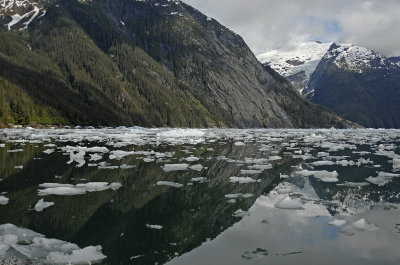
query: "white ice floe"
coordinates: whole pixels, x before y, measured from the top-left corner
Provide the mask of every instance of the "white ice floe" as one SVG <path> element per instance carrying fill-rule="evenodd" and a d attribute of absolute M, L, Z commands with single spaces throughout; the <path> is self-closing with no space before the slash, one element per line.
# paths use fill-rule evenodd
<path fill-rule="evenodd" d="M 196 165 L 189 166 L 189 169 L 197 171 L 201 171 L 204 167 L 200 164 L 194 164 Z"/>
<path fill-rule="evenodd" d="M 157 184 L 159 186 L 169 186 L 177 188 L 180 188 L 184 186 L 183 184 L 174 182 L 164 181 L 158 181 Z"/>
<path fill-rule="evenodd" d="M 232 215 L 234 217 L 238 217 L 240 218 L 250 215 L 248 211 L 245 211 L 241 209 L 239 209 L 235 211 Z"/>
<path fill-rule="evenodd" d="M 254 194 L 250 193 L 238 193 L 234 194 L 227 194 L 226 193 L 225 198 L 231 199 L 242 198 L 249 198 L 254 196 Z"/>
<path fill-rule="evenodd" d="M 378 229 L 377 225 L 372 223 L 367 223 L 365 219 L 363 218 L 357 221 L 352 223 L 351 226 L 353 228 L 360 231 L 373 231 Z"/>
<path fill-rule="evenodd" d="M 209 181 L 210 180 L 204 177 L 195 177 L 190 180 L 192 182 L 204 183 Z"/>
<path fill-rule="evenodd" d="M 366 182 L 352 182 L 344 181 L 346 182 L 337 184 L 337 186 L 341 186 L 354 187 L 360 187 L 370 185 L 370 183 Z"/>
<path fill-rule="evenodd" d="M 388 183 L 391 182 L 393 177 L 399 177 L 400 175 L 400 174 L 396 174 L 385 172 L 379 172 L 377 177 L 373 177 L 371 176 L 365 179 L 369 182 L 375 184 L 379 186 L 383 186 Z"/>
<path fill-rule="evenodd" d="M 183 163 L 181 164 L 165 164 L 164 166 L 160 167 L 166 172 L 176 171 L 180 171 L 187 170 L 187 169 L 189 166 L 189 164 Z"/>
<path fill-rule="evenodd" d="M 39 186 L 45 189 L 38 189 L 38 196 L 55 195 L 77 195 L 84 194 L 87 192 L 93 192 L 102 191 L 110 189 L 115 191 L 122 187 L 122 184 L 118 182 L 114 182 L 110 184 L 106 182 L 91 182 L 87 183 L 74 185 L 70 184 L 46 183 L 40 184 Z"/>
<path fill-rule="evenodd" d="M 5 197 L 4 195 L 0 195 L 0 205 L 5 205 L 9 203 L 9 198 Z"/>
<path fill-rule="evenodd" d="M 118 160 L 122 159 L 124 157 L 133 155 L 136 153 L 133 151 L 129 151 L 118 150 L 114 151 L 111 151 L 109 157 L 109 159 L 113 159 Z"/>
<path fill-rule="evenodd" d="M 186 157 L 185 160 L 189 162 L 194 162 L 199 160 L 200 158 L 192 156 L 188 157 Z"/>
<path fill-rule="evenodd" d="M 287 196 L 282 200 L 275 204 L 275 207 L 281 209 L 300 210 L 304 209 L 302 201 L 298 198 L 294 199 L 290 198 L 290 196 Z"/>
<path fill-rule="evenodd" d="M 88 161 L 97 161 L 102 159 L 102 156 L 96 153 L 94 154 L 90 154 L 90 160 Z"/>
<path fill-rule="evenodd" d="M 330 225 L 340 227 L 347 223 L 347 220 L 334 219 L 334 220 L 327 223 Z"/>
<path fill-rule="evenodd" d="M 50 154 L 54 152 L 56 150 L 54 149 L 45 149 L 47 150 L 43 151 L 43 153 L 48 154 Z"/>
<path fill-rule="evenodd" d="M 245 175 L 251 175 L 260 174 L 264 171 L 262 170 L 254 170 L 248 169 L 250 170 L 240 170 L 240 174 Z"/>
<path fill-rule="evenodd" d="M 253 183 L 258 181 L 250 177 L 239 177 L 233 176 L 229 178 L 229 182 L 234 183 L 244 184 L 249 183 Z"/>
<path fill-rule="evenodd" d="M 137 167 L 134 165 L 128 165 L 124 164 L 119 167 L 122 169 L 129 169 Z"/>
<path fill-rule="evenodd" d="M 20 166 L 14 166 L 15 169 L 23 169 L 23 165 L 18 165 Z"/>
<path fill-rule="evenodd" d="M 90 246 L 80 249 L 78 245 L 57 239 L 48 239 L 43 235 L 28 229 L 18 227 L 11 224 L 0 225 L 0 257 L 14 256 L 17 255 L 36 262 L 47 264 L 87 264 L 96 263 L 106 258 L 106 257 L 101 251 L 101 246 Z M 24 244 L 20 244 L 17 242 L 24 242 Z"/>
<path fill-rule="evenodd" d="M 34 208 L 36 212 L 42 212 L 44 209 L 54 205 L 54 202 L 45 202 L 44 199 L 40 199 L 36 204 Z"/>
<path fill-rule="evenodd" d="M 331 165 L 335 165 L 335 162 L 326 160 L 322 160 L 324 161 L 316 161 L 311 164 L 314 166 L 324 166 Z"/>
<path fill-rule="evenodd" d="M 338 174 L 336 171 L 332 171 L 332 172 L 324 170 L 320 171 L 301 170 L 300 171 L 296 171 L 295 174 L 300 175 L 305 177 L 308 176 L 313 176 L 318 179 L 324 182 L 337 182 L 338 180 Z"/>
<path fill-rule="evenodd" d="M 163 226 L 159 225 L 156 225 L 146 224 L 146 227 L 150 229 L 160 230 L 163 229 Z"/>

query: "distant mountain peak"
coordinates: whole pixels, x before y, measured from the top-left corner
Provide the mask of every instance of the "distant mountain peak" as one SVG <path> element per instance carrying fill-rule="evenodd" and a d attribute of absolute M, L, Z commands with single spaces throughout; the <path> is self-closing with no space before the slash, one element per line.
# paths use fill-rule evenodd
<path fill-rule="evenodd" d="M 289 49 L 270 49 L 258 55 L 257 57 L 260 62 L 268 65 L 280 74 L 285 77 L 300 91 L 301 91 L 316 68 L 321 59 L 332 45 L 332 43 L 323 43 L 319 41 L 310 41 L 306 42 L 299 42 Z"/>
<path fill-rule="evenodd" d="M 353 44 L 341 43 L 333 43 L 327 52 L 321 60 L 328 60 L 333 58 L 333 61 L 338 67 L 343 69 L 360 73 L 373 69 L 383 69 L 397 67 L 397 65 L 381 54 L 375 51 L 362 47 Z"/>

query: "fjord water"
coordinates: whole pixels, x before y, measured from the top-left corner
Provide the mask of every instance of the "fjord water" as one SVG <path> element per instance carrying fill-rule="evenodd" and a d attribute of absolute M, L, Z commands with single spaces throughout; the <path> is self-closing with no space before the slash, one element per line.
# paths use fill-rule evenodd
<path fill-rule="evenodd" d="M 99 262 L 103 264 L 336 264 L 398 264 L 400 260 L 398 248 L 400 244 L 400 130 L 259 130 L 106 128 L 102 129 L 0 129 L 0 260 L 8 256 L 16 256 L 36 262 L 54 264 Z"/>

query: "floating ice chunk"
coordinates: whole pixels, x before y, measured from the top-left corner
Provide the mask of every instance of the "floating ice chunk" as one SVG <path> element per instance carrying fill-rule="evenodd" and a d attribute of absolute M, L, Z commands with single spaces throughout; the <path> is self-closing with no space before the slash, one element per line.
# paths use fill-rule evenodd
<path fill-rule="evenodd" d="M 98 154 L 94 153 L 96 154 L 90 154 L 90 160 L 88 161 L 97 161 L 102 159 L 102 156 Z"/>
<path fill-rule="evenodd" d="M 329 153 L 325 152 L 318 152 L 317 155 L 317 157 L 329 157 Z"/>
<path fill-rule="evenodd" d="M 341 160 L 340 160 L 336 161 L 337 166 L 338 165 L 345 166 L 351 166 L 355 165 L 355 162 L 353 161 Z"/>
<path fill-rule="evenodd" d="M 373 177 L 371 176 L 367 178 L 366 177 L 366 181 L 371 182 L 369 183 L 375 184 L 379 186 L 383 186 L 388 183 L 392 181 L 392 178 L 390 177 L 385 176 L 381 175 L 381 176 L 378 175 L 377 177 Z"/>
<path fill-rule="evenodd" d="M 243 146 L 246 144 L 243 142 L 237 141 L 239 142 L 235 142 L 234 145 L 237 146 Z"/>
<path fill-rule="evenodd" d="M 244 193 L 246 194 L 241 193 L 237 193 L 235 194 L 227 194 L 226 193 L 225 198 L 231 199 L 242 198 L 249 198 L 254 196 L 254 194 L 250 193 Z"/>
<path fill-rule="evenodd" d="M 54 205 L 54 202 L 44 202 L 43 198 L 42 200 L 41 198 L 36 204 L 34 208 L 36 212 L 42 212 L 43 210 L 44 209 Z"/>
<path fill-rule="evenodd" d="M 349 182 L 345 181 L 344 183 L 337 184 L 337 186 L 341 186 L 354 187 L 360 187 L 370 185 L 370 183 L 364 182 Z"/>
<path fill-rule="evenodd" d="M 38 190 L 38 196 L 53 195 L 74 195 L 85 194 L 86 192 L 90 192 L 103 191 L 108 189 L 117 190 L 122 187 L 122 183 L 114 182 L 110 184 L 106 182 L 91 182 L 87 183 L 82 183 L 75 186 L 70 184 L 49 183 L 45 183 L 38 185 L 41 187 L 46 189 Z"/>
<path fill-rule="evenodd" d="M 57 251 L 49 253 L 44 263 L 63 264 L 81 264 L 86 263 L 90 264 L 92 263 L 96 263 L 106 258 L 106 256 L 101 253 L 101 246 L 89 246 L 82 249 L 75 249 L 70 253 Z"/>
<path fill-rule="evenodd" d="M 195 177 L 191 179 L 191 182 L 195 182 L 202 183 L 210 181 L 206 178 L 204 177 L 203 177 Z"/>
<path fill-rule="evenodd" d="M 357 230 L 362 231 L 371 231 L 376 230 L 378 229 L 377 225 L 371 223 L 367 223 L 365 219 L 363 218 L 364 219 L 359 219 L 359 220 L 351 224 L 351 228 L 352 227 Z"/>
<path fill-rule="evenodd" d="M 347 223 L 347 220 L 343 220 L 335 219 L 334 220 L 328 223 L 330 225 L 340 227 Z"/>
<path fill-rule="evenodd" d="M 273 165 L 272 167 L 272 164 L 255 164 L 257 165 L 252 165 L 248 167 L 251 170 L 264 171 L 262 170 L 272 169 Z"/>
<path fill-rule="evenodd" d="M 253 183 L 257 181 L 257 180 L 254 179 L 250 177 L 239 177 L 233 176 L 229 178 L 229 182 L 233 183 L 237 183 L 238 182 L 240 184 Z"/>
<path fill-rule="evenodd" d="M 250 260 L 262 257 L 268 256 L 268 250 L 261 248 L 257 248 L 256 250 L 252 251 L 246 251 L 240 256 L 243 258 L 247 260 Z"/>
<path fill-rule="evenodd" d="M 270 156 L 268 159 L 269 161 L 273 161 L 280 160 L 283 158 L 279 156 Z"/>
<path fill-rule="evenodd" d="M 40 186 L 38 187 L 45 188 L 50 188 L 65 187 L 74 187 L 74 185 L 70 184 L 54 183 L 43 183 L 38 185 Z"/>
<path fill-rule="evenodd" d="M 18 165 L 20 166 L 14 166 L 15 169 L 23 169 L 23 165 Z"/>
<path fill-rule="evenodd" d="M 249 212 L 245 211 L 241 209 L 239 209 L 232 214 L 233 217 L 237 217 L 242 218 L 242 217 L 250 215 Z"/>
<path fill-rule="evenodd" d="M 76 188 L 81 189 L 83 189 L 89 192 L 91 192 L 107 190 L 109 187 L 107 182 L 88 182 L 90 183 L 78 184 L 77 183 Z"/>
<path fill-rule="evenodd" d="M 328 161 L 325 160 L 321 161 L 316 161 L 311 164 L 314 166 L 324 166 L 331 165 L 335 165 L 335 162 L 331 161 Z"/>
<path fill-rule="evenodd" d="M 122 169 L 129 169 L 137 167 L 134 165 L 128 165 L 124 164 L 119 167 Z"/>
<path fill-rule="evenodd" d="M 47 150 L 43 151 L 43 153 L 48 154 L 50 154 L 54 152 L 56 150 L 54 149 L 45 149 Z"/>
<path fill-rule="evenodd" d="M 325 170 L 319 171 L 301 170 L 302 171 L 297 171 L 294 173 L 303 176 L 312 176 L 312 175 L 316 178 L 324 182 L 337 182 L 338 180 L 338 174 L 336 171 L 330 172 Z"/>
<path fill-rule="evenodd" d="M 11 224 L 0 225 L 0 255 L 3 256 L 13 255 L 17 252 L 19 256 L 41 263 L 50 264 L 89 264 L 99 262 L 107 257 L 101 253 L 101 246 L 89 246 L 81 249 L 75 244 L 55 239 L 48 239 L 43 235 L 28 229 L 17 227 Z M 17 244 L 19 242 L 27 242 L 23 245 Z"/>
<path fill-rule="evenodd" d="M 85 154 L 85 151 L 81 150 L 76 153 L 74 152 L 76 151 L 71 150 L 70 153 L 70 160 L 66 163 L 69 164 L 70 164 L 75 161 L 76 162 L 79 164 L 75 167 L 81 167 L 86 163 L 84 158 Z"/>
<path fill-rule="evenodd" d="M 85 194 L 87 190 L 83 189 L 79 189 L 74 187 L 55 187 L 53 188 L 47 188 L 40 190 L 38 190 L 38 194 L 39 196 L 52 195 L 74 195 Z"/>
<path fill-rule="evenodd" d="M 198 161 L 200 158 L 192 156 L 185 158 L 186 161 L 191 162 Z"/>
<path fill-rule="evenodd" d="M 393 160 L 391 161 L 393 164 L 393 169 L 396 171 L 400 170 L 400 158 L 393 158 Z"/>
<path fill-rule="evenodd" d="M 183 163 L 181 164 L 166 164 L 162 167 L 161 168 L 166 172 L 176 171 L 180 171 L 187 170 L 187 169 L 189 166 L 189 164 Z"/>
<path fill-rule="evenodd" d="M 0 148 L 4 148 L 5 146 L 5 144 L 3 142 L 1 145 L 0 143 Z"/>
<path fill-rule="evenodd" d="M 201 171 L 204 167 L 200 164 L 195 164 L 197 165 L 193 165 L 188 168 L 196 171 Z"/>
<path fill-rule="evenodd" d="M 128 156 L 133 155 L 136 153 L 133 151 L 129 151 L 117 150 L 115 151 L 111 151 L 109 157 L 109 159 L 113 159 L 118 160 L 123 159 L 121 158 Z"/>
<path fill-rule="evenodd" d="M 157 184 L 159 186 L 169 186 L 177 188 L 180 188 L 184 186 L 183 184 L 174 182 L 164 181 L 158 181 Z"/>
<path fill-rule="evenodd" d="M 154 229 L 159 230 L 163 229 L 163 226 L 159 225 L 156 225 L 146 224 L 146 227 L 150 229 Z"/>
<path fill-rule="evenodd" d="M 9 200 L 10 199 L 4 196 L 5 195 L 0 195 L 0 205 L 4 205 L 8 204 Z"/>
<path fill-rule="evenodd" d="M 25 150 L 21 149 L 15 149 L 11 150 L 7 150 L 7 152 L 12 153 L 18 152 L 22 152 Z"/>
<path fill-rule="evenodd" d="M 247 175 L 245 174 L 249 175 L 260 174 L 264 171 L 262 170 L 240 170 L 240 174 Z"/>
<path fill-rule="evenodd" d="M 142 160 L 147 163 L 152 162 L 156 161 L 154 160 L 156 159 L 151 157 L 147 157 Z"/>
<path fill-rule="evenodd" d="M 299 198 L 293 199 L 288 196 L 274 205 L 276 208 L 285 209 L 296 210 L 300 210 L 304 209 L 303 204 Z"/>

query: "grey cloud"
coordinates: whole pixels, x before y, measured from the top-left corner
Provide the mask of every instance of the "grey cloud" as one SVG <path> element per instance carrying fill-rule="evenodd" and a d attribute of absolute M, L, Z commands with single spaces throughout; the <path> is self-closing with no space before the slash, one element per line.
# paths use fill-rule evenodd
<path fill-rule="evenodd" d="M 348 42 L 376 50 L 387 56 L 400 56 L 400 0 L 338 0 L 334 1 L 322 0 L 201 0 L 182 0 L 209 16 L 214 18 L 243 37 L 254 53 L 258 53 L 267 48 L 285 48 L 298 41 L 313 40 Z"/>

